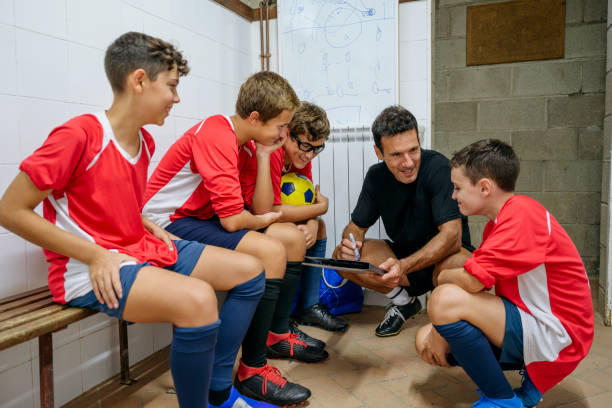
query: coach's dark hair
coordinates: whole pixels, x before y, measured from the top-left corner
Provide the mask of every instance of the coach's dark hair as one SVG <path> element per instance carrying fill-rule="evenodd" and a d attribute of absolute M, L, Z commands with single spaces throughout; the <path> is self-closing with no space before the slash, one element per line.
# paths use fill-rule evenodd
<path fill-rule="evenodd" d="M 399 105 L 395 105 L 386 108 L 377 116 L 372 125 L 372 131 L 375 143 L 375 144 L 382 153 L 383 150 L 381 140 L 382 137 L 393 136 L 397 134 L 412 130 L 416 131 L 418 140 L 418 127 L 417 120 L 411 112 Z"/>
<path fill-rule="evenodd" d="M 186 75 L 189 71 L 188 63 L 177 49 L 170 43 L 143 33 L 129 32 L 120 36 L 107 48 L 104 61 L 105 71 L 114 92 L 123 92 L 127 76 L 136 69 L 143 69 L 151 81 L 155 81 L 159 73 L 165 70 L 169 71 L 176 67 L 180 76 Z"/>
<path fill-rule="evenodd" d="M 489 178 L 495 181 L 498 186 L 505 191 L 510 192 L 514 191 L 516 181 L 520 171 L 520 166 L 519 159 L 515 153 L 511 146 L 502 141 L 494 139 L 485 139 L 473 143 L 454 153 L 450 161 L 451 168 L 465 167 L 465 175 L 469 178 L 474 186 L 478 180 L 485 178 Z"/>

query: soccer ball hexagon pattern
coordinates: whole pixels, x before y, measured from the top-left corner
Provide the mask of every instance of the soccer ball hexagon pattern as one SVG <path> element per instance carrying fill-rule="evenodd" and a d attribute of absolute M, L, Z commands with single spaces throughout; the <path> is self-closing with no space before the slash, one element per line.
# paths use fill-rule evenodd
<path fill-rule="evenodd" d="M 312 182 L 306 177 L 297 173 L 287 173 L 281 177 L 281 200 L 282 204 L 299 205 L 303 205 L 312 204 L 315 199 L 315 191 Z"/>

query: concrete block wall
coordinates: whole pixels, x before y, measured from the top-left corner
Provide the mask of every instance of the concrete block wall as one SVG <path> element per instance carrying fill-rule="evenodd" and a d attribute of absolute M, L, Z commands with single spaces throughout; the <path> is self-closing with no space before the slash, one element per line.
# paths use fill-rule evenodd
<path fill-rule="evenodd" d="M 466 0 L 437 0 L 435 12 L 434 68 L 433 147 L 448 156 L 469 143 L 485 138 L 497 138 L 512 144 L 521 159 L 521 172 L 517 186 L 517 192 L 531 196 L 542 202 L 562 224 L 577 245 L 590 275 L 597 275 L 600 263 L 600 204 L 602 185 L 602 161 L 606 60 L 606 34 L 607 0 L 566 0 L 565 57 L 561 59 L 466 67 L 466 22 L 468 6 L 493 3 L 498 1 Z M 473 243 L 480 244 L 482 232 L 487 219 L 473 216 L 470 222 Z"/>
<path fill-rule="evenodd" d="M 121 33 L 132 30 L 144 32 L 174 42 L 190 62 L 191 73 L 180 80 L 178 91 L 182 102 L 175 106 L 163 127 L 148 127 L 157 143 L 152 168 L 176 138 L 203 117 L 216 113 L 232 113 L 239 86 L 254 70 L 255 57 L 251 47 L 251 23 L 210 0 L 180 0 L 180 6 L 169 0 L 0 0 L 0 53 L 5 57 L 0 67 L 0 121 L 3 127 L 0 142 L 0 195 L 17 172 L 19 163 L 42 143 L 52 128 L 79 114 L 102 110 L 110 105 L 113 98 L 104 73 L 103 60 L 105 48 Z M 119 372 L 117 321 L 99 313 L 54 334 L 55 403 L 59 406 Z M 0 407 L 39 407 L 38 354 L 37 339 L 0 351 Z M 41 249 L 0 228 L 0 298 L 47 285 L 47 266 Z M 137 324 L 129 327 L 130 359 L 132 364 L 167 346 L 171 340 L 171 326 L 167 324 Z"/>
<path fill-rule="evenodd" d="M 600 310 L 603 316 L 605 324 L 609 326 L 612 325 L 612 257 L 610 257 L 611 229 L 611 180 L 611 144 L 612 122 L 612 0 L 608 0 L 607 41 L 607 53 L 608 57 L 606 67 L 606 77 L 605 81 L 606 91 L 605 116 L 604 120 L 602 170 L 601 203 L 600 254 L 600 269 L 598 294 Z"/>

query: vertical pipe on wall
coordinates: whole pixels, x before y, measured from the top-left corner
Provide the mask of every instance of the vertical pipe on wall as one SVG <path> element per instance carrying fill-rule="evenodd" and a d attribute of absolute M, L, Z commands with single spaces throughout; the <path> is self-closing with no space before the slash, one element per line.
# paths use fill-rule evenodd
<path fill-rule="evenodd" d="M 264 52 L 264 48 L 263 19 L 263 13 L 264 1 L 260 1 L 260 11 L 259 15 L 260 25 L 260 52 L 261 64 L 261 68 L 262 72 L 265 69 L 264 62 L 265 57 Z"/>
<path fill-rule="evenodd" d="M 269 0 L 265 0 L 266 4 L 266 26 L 265 30 L 266 34 L 266 51 L 265 55 L 266 61 L 266 70 L 270 71 L 270 58 L 269 37 L 269 2 L 270 4 Z"/>

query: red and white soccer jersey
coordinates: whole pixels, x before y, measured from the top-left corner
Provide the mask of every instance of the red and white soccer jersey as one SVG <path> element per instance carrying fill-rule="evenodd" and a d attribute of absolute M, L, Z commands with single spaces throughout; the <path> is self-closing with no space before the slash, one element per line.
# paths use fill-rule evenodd
<path fill-rule="evenodd" d="M 283 174 L 291 172 L 298 173 L 305 176 L 312 182 L 312 165 L 309 161 L 303 169 L 299 169 L 293 166 L 286 172 L 283 171 L 284 167 L 285 153 L 282 147 L 273 152 L 270 157 L 270 171 L 274 196 L 274 205 L 281 205 L 281 178 Z M 245 156 L 246 161 L 242 167 L 240 174 L 240 181 L 245 204 L 248 209 L 252 209 L 252 202 L 256 183 L 257 171 L 257 160 L 254 149 L 249 156 Z"/>
<path fill-rule="evenodd" d="M 135 257 L 141 262 L 147 261 L 156 266 L 165 266 L 176 263 L 176 250 L 171 250 L 161 241 L 144 229 L 140 209 L 143 203 L 148 165 L 154 150 L 154 141 L 146 130 L 140 129 L 140 150 L 136 157 L 130 156 L 117 142 L 105 113 L 100 114 L 79 116 L 54 129 L 40 148 L 22 162 L 20 167 L 40 190 L 53 190 L 43 203 L 43 216 L 58 227 L 105 248 Z M 49 264 L 48 282 L 55 302 L 64 303 L 92 291 L 88 265 L 55 252 L 44 250 Z"/>
<path fill-rule="evenodd" d="M 482 244 L 466 262 L 464 268 L 488 288 L 495 286 L 496 295 L 506 298 L 518 307 L 523 327 L 524 361 L 531 380 L 540 391 L 544 393 L 572 372 L 589 351 L 594 336 L 594 316 L 590 289 L 584 266 L 576 247 L 561 226 L 545 208 L 533 199 L 525 196 L 516 195 L 509 198 L 498 214 L 496 220 L 488 223 L 484 231 Z"/>
<path fill-rule="evenodd" d="M 215 214 L 222 218 L 237 214 L 244 210 L 244 205 L 239 178 L 241 164 L 255 148 L 251 141 L 240 148 L 237 137 L 229 118 L 221 115 L 216 115 L 200 122 L 190 129 L 170 147 L 148 181 L 143 212 L 146 216 L 164 228 L 177 219 L 188 217 L 203 219 L 211 219 Z"/>

